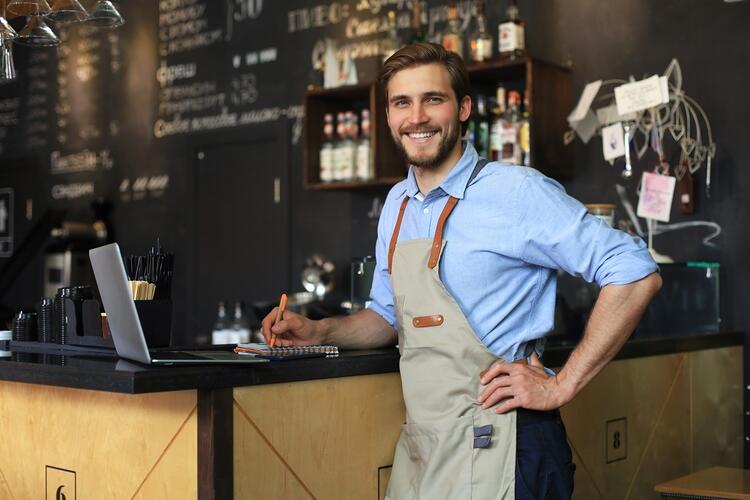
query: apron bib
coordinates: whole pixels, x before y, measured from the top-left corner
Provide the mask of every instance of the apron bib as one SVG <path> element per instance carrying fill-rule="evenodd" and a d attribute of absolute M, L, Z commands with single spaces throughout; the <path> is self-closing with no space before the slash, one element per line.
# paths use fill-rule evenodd
<path fill-rule="evenodd" d="M 458 499 L 496 500 L 513 499 L 515 494 L 516 442 L 516 411 L 497 416 L 492 409 L 483 410 L 475 401 L 482 389 L 479 374 L 499 359 L 479 340 L 457 303 L 446 289 L 439 276 L 439 262 L 446 244 L 442 239 L 443 225 L 459 200 L 450 197 L 439 219 L 434 239 L 420 239 L 397 243 L 401 221 L 409 198 L 402 203 L 389 250 L 389 267 L 399 330 L 400 368 L 407 423 L 403 427 L 396 449 L 386 500 L 425 500 Z M 471 176 L 469 184 L 486 162 L 480 161 Z"/>

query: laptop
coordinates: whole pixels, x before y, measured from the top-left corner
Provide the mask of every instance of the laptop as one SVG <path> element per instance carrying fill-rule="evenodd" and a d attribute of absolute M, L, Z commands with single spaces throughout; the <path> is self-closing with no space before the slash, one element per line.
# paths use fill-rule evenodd
<path fill-rule="evenodd" d="M 167 350 L 149 351 L 128 282 L 120 250 L 117 242 L 89 250 L 90 259 L 104 308 L 106 312 L 111 336 L 114 342 L 117 355 L 122 358 L 150 365 L 243 364 L 269 362 L 266 359 L 224 351 L 203 351 Z"/>

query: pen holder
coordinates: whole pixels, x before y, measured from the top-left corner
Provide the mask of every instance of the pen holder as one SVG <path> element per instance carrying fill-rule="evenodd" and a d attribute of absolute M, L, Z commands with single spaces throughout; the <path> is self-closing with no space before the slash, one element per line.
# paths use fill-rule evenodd
<path fill-rule="evenodd" d="M 161 347 L 167 347 L 170 345 L 172 316 L 172 300 L 137 300 L 135 303 L 138 314 L 146 340 L 147 344 L 150 348 Z"/>
<path fill-rule="evenodd" d="M 172 315 L 172 300 L 139 300 L 134 301 L 148 348 L 165 347 L 170 346 Z M 84 335 L 68 337 L 68 344 L 87 346 L 115 347 L 111 336 L 103 336 L 102 317 L 99 313 L 100 309 L 98 301 L 92 300 L 84 302 L 84 317 L 82 318 Z M 103 328 L 112 331 L 108 324 Z"/>

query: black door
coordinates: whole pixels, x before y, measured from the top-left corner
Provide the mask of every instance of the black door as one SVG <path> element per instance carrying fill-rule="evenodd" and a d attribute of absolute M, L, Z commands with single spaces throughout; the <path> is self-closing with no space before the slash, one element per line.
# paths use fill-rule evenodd
<path fill-rule="evenodd" d="M 241 142 L 203 147 L 197 149 L 194 185 L 195 199 L 192 304 L 188 314 L 192 316 L 192 338 L 202 340 L 209 338 L 220 300 L 228 301 L 227 308 L 236 301 L 274 300 L 289 285 L 289 205 L 287 184 L 288 174 L 288 135 L 275 126 L 275 133 L 248 137 Z"/>

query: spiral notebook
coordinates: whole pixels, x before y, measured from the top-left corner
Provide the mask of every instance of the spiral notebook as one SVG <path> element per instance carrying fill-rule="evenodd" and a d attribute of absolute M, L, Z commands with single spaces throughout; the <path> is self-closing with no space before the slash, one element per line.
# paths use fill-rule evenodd
<path fill-rule="evenodd" d="M 267 344 L 255 343 L 237 344 L 235 352 L 239 354 L 274 360 L 281 360 L 317 357 L 337 357 L 339 353 L 337 346 L 329 345 L 321 345 L 299 346 L 277 347 L 271 348 Z"/>

